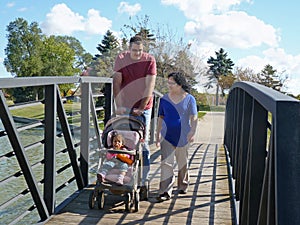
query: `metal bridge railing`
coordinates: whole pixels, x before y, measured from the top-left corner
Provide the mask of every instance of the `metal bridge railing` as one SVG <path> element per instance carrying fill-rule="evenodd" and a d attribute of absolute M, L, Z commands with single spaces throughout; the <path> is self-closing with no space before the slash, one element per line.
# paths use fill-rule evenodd
<path fill-rule="evenodd" d="M 282 94 L 279 92 L 258 84 L 247 82 L 238 82 L 233 85 L 230 92 L 226 107 L 225 128 L 224 144 L 229 154 L 232 171 L 232 175 L 235 181 L 235 194 L 236 199 L 239 203 L 239 224 L 277 225 L 300 224 L 300 193 L 299 191 L 300 183 L 300 103 L 298 100 Z"/>
<path fill-rule="evenodd" d="M 110 118 L 113 113 L 112 79 L 101 77 L 31 77 L 29 78 L 0 78 L 0 116 L 1 120 L 0 127 L 0 175 L 0 223 L 7 224 L 20 222 L 33 223 L 46 220 L 68 202 L 75 193 L 81 190 L 91 182 L 91 171 L 97 166 L 98 158 L 97 152 L 102 145 L 100 136 L 102 127 Z M 33 103 L 13 105 L 8 105 L 6 95 L 10 89 L 32 87 L 42 89 L 43 98 Z M 20 118 L 13 115 L 13 109 L 24 110 L 32 105 L 39 105 L 41 109 L 40 119 Z M 75 98 L 79 101 L 71 102 L 70 97 L 61 98 L 61 89 L 64 85 L 73 85 L 76 89 Z M 149 141 L 153 141 L 155 121 L 151 123 L 152 136 Z M 159 99 L 159 93 L 155 93 L 155 102 L 154 113 Z M 65 109 L 71 106 L 71 111 Z"/>

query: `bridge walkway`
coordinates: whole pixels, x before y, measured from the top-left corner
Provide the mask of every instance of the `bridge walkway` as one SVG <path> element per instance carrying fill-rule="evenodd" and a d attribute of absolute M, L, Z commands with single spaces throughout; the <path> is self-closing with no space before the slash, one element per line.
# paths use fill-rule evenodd
<path fill-rule="evenodd" d="M 157 224 L 189 224 L 202 225 L 206 224 L 227 225 L 236 224 L 234 209 L 231 193 L 231 184 L 228 173 L 227 158 L 223 147 L 224 125 L 224 113 L 217 113 L 209 112 L 205 116 L 199 123 L 195 142 L 191 145 L 189 153 L 190 157 L 190 174 L 191 182 L 187 194 L 181 195 L 174 194 L 172 198 L 168 201 L 162 202 L 157 202 L 156 197 L 158 192 L 160 172 L 160 159 L 159 150 L 153 147 L 151 153 L 150 195 L 148 201 L 141 201 L 139 211 L 132 213 L 125 212 L 124 199 L 120 196 L 114 195 L 110 195 L 105 198 L 105 206 L 103 210 L 99 210 L 96 205 L 94 209 L 89 209 L 88 204 L 89 194 L 93 187 L 87 188 L 83 191 L 69 204 L 47 222 L 46 225 L 73 224 L 79 224 L 83 225 L 90 224 Z"/>

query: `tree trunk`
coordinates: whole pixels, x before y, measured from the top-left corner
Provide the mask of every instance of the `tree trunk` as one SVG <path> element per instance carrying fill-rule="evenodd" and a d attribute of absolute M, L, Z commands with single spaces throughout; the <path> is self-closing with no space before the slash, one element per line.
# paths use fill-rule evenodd
<path fill-rule="evenodd" d="M 219 104 L 219 84 L 217 84 L 216 91 L 216 106 L 220 105 Z"/>

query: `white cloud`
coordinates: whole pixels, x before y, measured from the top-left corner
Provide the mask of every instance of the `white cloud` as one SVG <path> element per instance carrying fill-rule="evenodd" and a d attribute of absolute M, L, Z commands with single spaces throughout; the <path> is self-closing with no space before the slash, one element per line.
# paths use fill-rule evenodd
<path fill-rule="evenodd" d="M 220 13 L 228 11 L 232 6 L 238 5 L 243 1 L 249 1 L 247 0 L 209 0 L 211 1 L 203 0 L 161 0 L 161 3 L 167 5 L 173 5 L 178 7 L 184 14 L 188 19 L 198 20 L 204 15 L 215 13 L 221 14 Z"/>
<path fill-rule="evenodd" d="M 118 9 L 118 12 L 121 13 L 126 13 L 130 15 L 131 16 L 133 16 L 137 14 L 141 9 L 141 5 L 138 3 L 137 3 L 133 5 L 131 5 L 127 2 L 120 2 Z"/>
<path fill-rule="evenodd" d="M 240 59 L 235 61 L 235 66 L 252 69 L 255 72 L 259 72 L 268 64 L 272 65 L 278 72 L 290 76 L 286 84 L 287 91 L 298 95 L 300 91 L 300 55 L 293 55 L 286 53 L 284 49 L 280 48 L 281 34 L 281 30 L 269 24 L 254 16 L 250 15 L 243 11 L 238 10 L 238 6 L 243 2 L 253 4 L 252 0 L 160 0 L 163 5 L 173 5 L 183 12 L 188 21 L 185 25 L 184 29 L 187 37 L 193 40 L 191 50 L 195 52 L 199 52 L 203 54 L 205 58 L 215 55 L 215 51 L 219 51 L 220 47 L 227 49 L 231 49 L 234 51 L 242 50 L 244 56 L 249 51 L 249 55 Z M 258 55 L 253 55 L 255 51 Z"/>
<path fill-rule="evenodd" d="M 10 8 L 15 6 L 15 2 L 10 2 L 5 5 L 9 8 Z"/>
<path fill-rule="evenodd" d="M 98 11 L 94 9 L 90 9 L 88 12 L 88 16 L 87 20 L 85 24 L 85 29 L 88 33 L 93 34 L 98 34 L 102 35 L 106 33 L 106 31 L 110 29 L 112 25 L 112 21 L 104 17 L 101 17 L 99 11 Z"/>
<path fill-rule="evenodd" d="M 43 30 L 46 34 L 65 35 L 70 35 L 75 31 L 83 31 L 84 29 L 84 17 L 79 15 L 78 13 L 74 13 L 66 4 L 56 4 L 51 10 L 51 12 L 46 15 L 46 21 L 42 23 L 41 28 L 42 26 Z"/>
<path fill-rule="evenodd" d="M 270 48 L 265 50 L 262 57 L 251 55 L 241 59 L 237 61 L 235 66 L 239 66 L 245 68 L 249 68 L 253 69 L 253 71 L 257 73 L 261 71 L 265 66 L 265 65 L 269 64 L 275 69 L 276 69 L 279 74 L 283 73 L 283 75 L 287 75 L 288 79 L 286 83 L 286 91 L 296 95 L 300 94 L 300 55 L 294 56 L 285 52 L 283 48 Z"/>
<path fill-rule="evenodd" d="M 191 21 L 186 23 L 185 28 L 185 32 L 187 35 L 195 37 L 198 40 L 202 42 L 211 42 L 217 45 L 225 47 L 233 47 L 238 48 L 245 49 L 258 46 L 265 44 L 269 46 L 277 46 L 280 39 L 278 35 L 278 31 L 270 25 L 266 24 L 262 21 L 256 18 L 257 17 L 250 16 L 243 12 L 230 11 L 224 14 L 219 15 L 215 15 L 211 14 L 203 16 L 199 22 L 195 21 Z"/>
<path fill-rule="evenodd" d="M 64 4 L 58 4 L 53 7 L 50 12 L 46 16 L 46 21 L 41 24 L 41 26 L 44 32 L 49 35 L 53 34 L 56 35 L 71 35 L 72 33 L 80 31 L 89 33 L 90 34 L 104 34 L 107 30 L 111 28 L 113 22 L 104 17 L 101 17 L 99 11 L 92 9 L 88 10 L 88 16 L 89 17 L 85 18 L 79 14 L 72 11 L 67 5 L 63 3 Z"/>
<path fill-rule="evenodd" d="M 295 77 L 291 76 L 293 77 L 289 78 L 286 84 L 286 90 L 287 92 L 292 94 L 296 96 L 299 95 L 300 95 L 300 75 L 299 77 Z"/>

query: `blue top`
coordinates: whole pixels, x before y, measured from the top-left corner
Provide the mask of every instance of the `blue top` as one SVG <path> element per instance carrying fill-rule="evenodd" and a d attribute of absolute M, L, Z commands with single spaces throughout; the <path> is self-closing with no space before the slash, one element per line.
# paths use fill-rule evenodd
<path fill-rule="evenodd" d="M 194 97 L 189 93 L 180 103 L 174 104 L 167 94 L 160 99 L 160 103 L 158 112 L 158 116 L 164 116 L 163 120 L 161 134 L 165 139 L 173 145 L 177 147 L 183 147 L 188 143 L 187 139 L 187 135 L 191 129 L 190 120 L 190 115 L 197 115 L 197 110 L 196 101 Z"/>

